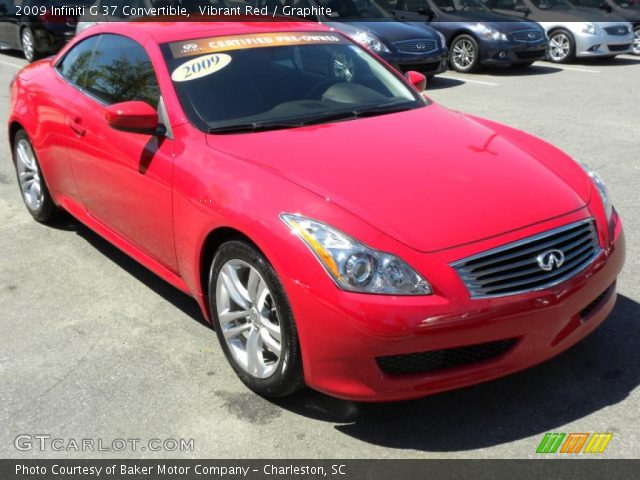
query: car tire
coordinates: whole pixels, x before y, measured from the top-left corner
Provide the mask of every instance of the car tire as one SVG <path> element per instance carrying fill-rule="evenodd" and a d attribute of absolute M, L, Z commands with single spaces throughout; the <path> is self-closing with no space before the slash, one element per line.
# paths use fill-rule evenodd
<path fill-rule="evenodd" d="M 637 25 L 634 29 L 634 40 L 632 53 L 635 55 L 640 55 L 640 25 Z"/>
<path fill-rule="evenodd" d="M 32 31 L 29 27 L 24 27 L 21 32 L 20 37 L 21 48 L 24 56 L 26 60 L 30 63 L 38 60 L 39 56 L 35 46 L 35 38 Z"/>
<path fill-rule="evenodd" d="M 24 130 L 19 130 L 14 137 L 13 148 L 13 160 L 19 187 L 24 202 L 27 209 L 36 221 L 43 223 L 49 222 L 53 217 L 57 209 L 52 199 L 34 149 L 30 140 Z"/>
<path fill-rule="evenodd" d="M 249 242 L 242 240 L 234 240 L 224 243 L 216 252 L 210 270 L 208 290 L 209 305 L 217 336 L 225 356 L 240 379 L 246 386 L 261 396 L 275 398 L 286 396 L 304 387 L 302 361 L 296 325 L 288 299 L 275 271 L 263 254 Z"/>
<path fill-rule="evenodd" d="M 449 61 L 452 68 L 458 72 L 469 73 L 478 70 L 480 63 L 480 50 L 477 42 L 471 35 L 463 34 L 457 37 L 452 41 L 450 49 L 450 56 Z"/>
<path fill-rule="evenodd" d="M 549 58 L 551 62 L 558 63 L 566 63 L 575 59 L 576 53 L 575 39 L 570 32 L 564 29 L 559 29 L 551 32 L 549 35 Z"/>

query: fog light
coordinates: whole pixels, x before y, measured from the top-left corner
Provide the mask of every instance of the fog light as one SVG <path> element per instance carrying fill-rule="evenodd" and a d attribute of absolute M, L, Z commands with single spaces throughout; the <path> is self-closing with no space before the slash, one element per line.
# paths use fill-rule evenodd
<path fill-rule="evenodd" d="M 506 52 L 503 51 L 499 53 L 499 58 L 502 59 L 506 58 L 507 55 Z"/>
<path fill-rule="evenodd" d="M 589 47 L 589 51 L 593 51 L 591 52 L 597 51 L 600 47 L 599 43 L 598 45 L 595 45 L 590 48 Z"/>

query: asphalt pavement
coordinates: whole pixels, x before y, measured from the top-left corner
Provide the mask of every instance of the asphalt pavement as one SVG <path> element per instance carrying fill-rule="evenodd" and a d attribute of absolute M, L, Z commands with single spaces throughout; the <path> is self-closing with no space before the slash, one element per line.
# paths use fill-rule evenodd
<path fill-rule="evenodd" d="M 595 333 L 569 351 L 538 367 L 492 382 L 415 401 L 389 404 L 356 404 L 305 391 L 285 401 L 271 402 L 252 394 L 237 379 L 226 362 L 212 330 L 205 324 L 195 302 L 151 273 L 70 217 L 62 217 L 53 227 L 34 223 L 21 202 L 9 153 L 6 129 L 0 136 L 0 458 L 124 457 L 175 458 L 532 458 L 545 432 L 614 432 L 605 455 L 609 458 L 640 458 L 640 127 L 638 121 L 640 57 L 622 56 L 614 60 L 580 62 L 560 67 L 544 62 L 525 70 L 498 69 L 470 76 L 449 72 L 431 81 L 427 94 L 446 106 L 504 122 L 544 138 L 596 169 L 606 181 L 627 233 L 627 262 L 618 284 L 618 303 L 612 315 Z M 0 117 L 4 126 L 8 113 L 8 84 L 24 62 L 18 55 L 0 51 Z M 82 450 L 82 440 L 100 441 L 111 450 Z M 125 451 L 117 452 L 117 438 L 129 442 Z"/>

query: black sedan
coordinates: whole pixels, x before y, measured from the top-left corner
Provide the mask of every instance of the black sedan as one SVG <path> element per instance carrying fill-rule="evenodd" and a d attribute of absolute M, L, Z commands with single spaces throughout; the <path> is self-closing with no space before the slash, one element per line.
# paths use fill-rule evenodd
<path fill-rule="evenodd" d="M 449 47 L 451 68 L 461 72 L 472 72 L 482 65 L 507 65 L 525 67 L 546 57 L 548 42 L 544 29 L 535 22 L 518 19 L 493 12 L 478 0 L 386 0 L 385 5 L 399 20 L 414 22 L 421 21 L 425 22 L 443 34 Z"/>
<path fill-rule="evenodd" d="M 90 1 L 77 0 L 71 2 L 67 1 L 25 0 L 0 0 L 0 46 L 22 50 L 26 59 L 30 62 L 44 55 L 56 53 L 63 46 L 75 35 L 77 16 L 73 8 L 65 10 L 57 10 L 53 7 L 72 7 L 90 4 Z"/>
<path fill-rule="evenodd" d="M 571 3 L 577 6 L 594 10 L 603 10 L 610 13 L 613 13 L 629 22 L 633 24 L 635 37 L 633 51 L 634 55 L 640 55 L 640 1 L 634 0 L 571 0 Z"/>

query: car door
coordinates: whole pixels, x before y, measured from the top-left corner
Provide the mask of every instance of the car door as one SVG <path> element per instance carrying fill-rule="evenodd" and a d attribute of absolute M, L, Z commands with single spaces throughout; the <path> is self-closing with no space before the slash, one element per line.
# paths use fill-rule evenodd
<path fill-rule="evenodd" d="M 68 155 L 81 198 L 89 215 L 154 259 L 173 271 L 177 271 L 173 234 L 172 203 L 173 140 L 167 137 L 125 132 L 112 129 L 104 119 L 107 106 L 126 101 L 145 101 L 157 109 L 161 100 L 157 79 L 151 62 L 143 46 L 127 37 L 103 33 L 93 51 L 89 66 L 83 76 L 75 101 L 76 111 L 68 119 L 69 134 Z"/>

